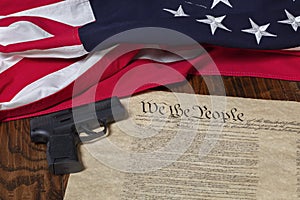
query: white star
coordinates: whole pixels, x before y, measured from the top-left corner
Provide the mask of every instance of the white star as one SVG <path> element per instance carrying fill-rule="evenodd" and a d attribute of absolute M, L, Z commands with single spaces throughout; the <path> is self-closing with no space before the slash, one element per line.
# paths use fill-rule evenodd
<path fill-rule="evenodd" d="M 300 16 L 296 17 L 295 17 L 290 13 L 286 10 L 285 11 L 285 12 L 288 18 L 287 20 L 279 21 L 277 22 L 285 24 L 290 24 L 296 32 L 297 30 L 300 25 Z"/>
<path fill-rule="evenodd" d="M 213 0 L 213 5 L 212 3 L 211 9 L 213 9 L 218 3 L 222 2 L 228 6 L 232 8 L 232 6 L 229 1 L 230 0 Z"/>
<path fill-rule="evenodd" d="M 163 9 L 163 10 L 171 13 L 174 14 L 174 17 L 186 17 L 190 15 L 187 15 L 184 11 L 182 7 L 182 5 L 180 5 L 178 9 L 177 10 L 177 11 L 169 9 Z"/>
<path fill-rule="evenodd" d="M 226 16 L 226 15 L 219 17 L 215 17 L 210 15 L 206 15 L 207 19 L 203 19 L 195 20 L 202 23 L 209 24 L 211 29 L 212 35 L 214 35 L 216 30 L 218 29 L 216 28 L 220 28 L 231 32 L 231 30 L 226 27 L 222 24 L 222 22 Z"/>
<path fill-rule="evenodd" d="M 265 25 L 259 26 L 254 22 L 253 22 L 251 18 L 249 18 L 252 28 L 250 29 L 246 29 L 241 31 L 243 32 L 250 33 L 250 34 L 254 34 L 256 38 L 258 44 L 259 44 L 263 36 L 272 37 L 277 37 L 277 35 L 272 34 L 266 31 L 270 24 L 270 23 Z"/>

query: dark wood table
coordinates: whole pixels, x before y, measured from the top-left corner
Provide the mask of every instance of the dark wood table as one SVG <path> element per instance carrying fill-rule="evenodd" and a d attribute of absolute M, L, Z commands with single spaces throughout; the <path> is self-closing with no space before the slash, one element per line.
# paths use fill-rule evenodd
<path fill-rule="evenodd" d="M 58 200 L 63 199 L 64 194 L 68 181 L 68 175 L 60 176 L 51 175 L 48 171 L 46 157 L 46 145 L 38 145 L 31 143 L 29 135 L 29 119 L 24 119 L 0 124 L 0 177 L 0 200 L 14 199 L 21 200 L 38 200 L 42 199 L 49 200 Z M 240 77 L 222 77 L 227 97 L 228 96 L 245 97 L 250 98 L 295 101 L 300 102 L 300 82 L 295 82 L 276 80 L 258 78 Z M 217 77 L 211 76 L 205 78 L 205 82 L 202 77 L 193 76 L 188 78 L 196 93 L 201 94 L 207 94 L 222 95 L 221 87 L 222 87 Z M 188 85 L 180 83 L 172 85 L 173 90 L 179 92 L 185 92 Z M 210 85 L 210 91 L 209 91 L 205 84 Z"/>

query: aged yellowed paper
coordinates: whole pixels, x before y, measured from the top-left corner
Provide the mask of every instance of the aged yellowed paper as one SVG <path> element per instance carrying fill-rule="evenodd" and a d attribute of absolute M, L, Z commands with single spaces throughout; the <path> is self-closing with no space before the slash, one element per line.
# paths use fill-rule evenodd
<path fill-rule="evenodd" d="M 129 114 L 128 119 L 111 125 L 109 137 L 82 145 L 82 155 L 86 170 L 70 176 L 65 198 L 66 200 L 83 199 L 125 200 L 138 199 L 186 200 L 195 199 L 254 199 L 287 200 L 300 199 L 300 104 L 296 102 L 290 102 L 196 95 L 164 92 L 152 92 L 121 100 Z"/>

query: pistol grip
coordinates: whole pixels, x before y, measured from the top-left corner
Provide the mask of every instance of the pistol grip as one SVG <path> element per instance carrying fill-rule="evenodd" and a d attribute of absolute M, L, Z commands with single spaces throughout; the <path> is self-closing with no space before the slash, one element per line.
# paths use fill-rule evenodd
<path fill-rule="evenodd" d="M 78 148 L 80 143 L 76 136 L 68 134 L 65 134 L 61 135 L 54 135 L 49 137 L 49 140 L 47 144 L 47 157 L 49 168 L 50 171 L 54 174 L 64 174 L 75 173 L 83 170 L 85 168 L 84 167 L 79 159 L 80 158 Z"/>

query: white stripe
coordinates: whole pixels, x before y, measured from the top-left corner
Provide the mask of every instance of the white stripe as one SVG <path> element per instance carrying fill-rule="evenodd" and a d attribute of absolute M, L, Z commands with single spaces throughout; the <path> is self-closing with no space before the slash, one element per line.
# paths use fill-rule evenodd
<path fill-rule="evenodd" d="M 75 46 L 70 46 L 55 48 L 43 50 L 30 50 L 22 52 L 6 53 L 8 54 L 2 53 L 0 53 L 0 73 L 2 73 L 17 63 L 25 57 L 30 58 L 67 58 L 65 59 L 71 58 L 75 58 L 80 57 L 87 54 L 88 52 L 84 49 L 83 45 L 73 45 Z"/>
<path fill-rule="evenodd" d="M 34 16 L 46 18 L 60 22 L 66 24 L 73 26 L 81 26 L 91 22 L 95 21 L 95 18 L 90 4 L 88 0 L 68 0 L 48 5 L 23 11 L 6 16 L 0 16 L 0 19 L 3 18 L 14 16 Z"/>
<path fill-rule="evenodd" d="M 88 52 L 84 49 L 83 45 L 73 45 L 75 46 L 70 46 L 54 48 L 50 49 L 42 50 L 30 50 L 22 52 L 6 53 L 8 54 L 2 53 L 0 53 L 0 73 L 2 73 L 6 70 L 13 66 L 25 57 L 32 58 L 67 58 L 65 59 L 80 57 L 87 54 Z"/>
<path fill-rule="evenodd" d="M 0 110 L 7 110 L 20 107 L 42 99 L 58 92 L 69 85 L 79 77 L 101 59 L 109 52 L 117 46 L 115 46 L 108 49 L 93 53 L 86 59 L 77 62 L 73 64 L 68 67 L 50 74 L 30 84 L 25 87 L 17 94 L 13 98 L 10 102 L 0 102 Z"/>
<path fill-rule="evenodd" d="M 13 66 L 21 60 L 22 60 L 22 57 L 16 56 L 11 56 L 7 57 L 3 55 L 0 54 L 0 73 L 1 73 Z"/>
<path fill-rule="evenodd" d="M 11 44 L 15 44 L 25 42 L 34 41 L 51 37 L 53 37 L 53 35 L 40 28 L 40 27 L 30 22 L 26 21 L 19 21 L 12 24 L 11 24 L 7 27 L 0 27 L 0 44 L 4 46 L 10 45 Z"/>
<path fill-rule="evenodd" d="M 35 49 L 33 50 L 29 50 L 21 52 L 5 53 L 0 54 L 1 55 L 3 55 L 7 57 L 10 56 L 14 56 L 18 55 L 19 57 L 38 58 L 73 58 L 80 57 L 89 53 L 85 50 L 83 45 L 74 45 L 72 46 L 68 46 L 53 48 L 42 50 Z"/>
<path fill-rule="evenodd" d="M 293 48 L 285 49 L 283 50 L 292 51 L 300 51 L 300 47 L 297 47 Z"/>
<path fill-rule="evenodd" d="M 158 49 L 154 48 L 156 49 L 144 49 L 139 52 L 134 58 L 135 59 L 146 59 L 158 62 L 164 63 L 168 63 L 180 61 L 185 60 L 189 60 L 197 57 L 204 53 L 204 49 L 200 49 L 182 50 L 173 50 L 165 51 L 162 49 Z"/>

